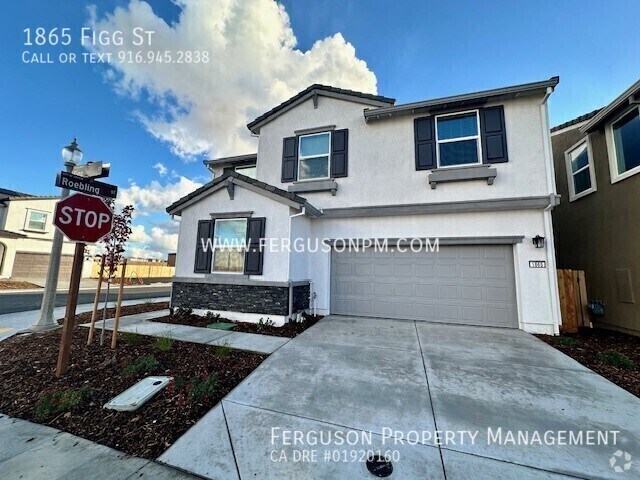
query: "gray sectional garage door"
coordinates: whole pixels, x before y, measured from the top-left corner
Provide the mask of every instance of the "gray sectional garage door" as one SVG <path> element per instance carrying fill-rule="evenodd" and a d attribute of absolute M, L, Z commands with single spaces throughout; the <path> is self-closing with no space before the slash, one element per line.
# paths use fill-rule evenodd
<path fill-rule="evenodd" d="M 512 245 L 467 245 L 463 246 L 441 246 L 438 252 L 422 251 L 418 252 L 380 251 L 332 251 L 331 294 L 331 313 L 336 314 L 390 318 L 400 318 L 438 322 L 518 328 Z"/>

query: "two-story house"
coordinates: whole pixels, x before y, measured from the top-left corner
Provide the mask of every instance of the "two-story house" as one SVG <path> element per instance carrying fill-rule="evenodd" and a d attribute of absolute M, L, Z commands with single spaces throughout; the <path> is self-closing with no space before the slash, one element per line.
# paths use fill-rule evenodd
<path fill-rule="evenodd" d="M 59 197 L 47 196 L 36 196 L 0 188 L 0 278 L 20 280 L 43 281 L 46 277 L 55 228 L 53 224 L 53 213 Z M 71 268 L 75 244 L 65 239 L 63 245 L 59 279 L 70 279 Z M 88 275 L 91 269 L 86 269 Z"/>
<path fill-rule="evenodd" d="M 205 161 L 214 180 L 166 208 L 169 214 L 181 217 L 172 305 L 216 312 L 234 320 L 255 321 L 268 318 L 279 325 L 306 308 L 325 314 L 388 318 L 514 328 L 549 334 L 557 333 L 560 322 L 551 211 L 557 203 L 546 102 L 560 79 L 556 77 L 544 81 L 400 105 L 390 98 L 320 85 L 311 86 L 248 124 L 249 130 L 259 138 L 257 154 Z"/>
<path fill-rule="evenodd" d="M 640 202 L 634 201 L 639 199 L 640 174 L 640 80 L 605 107 L 553 128 L 551 134 L 558 191 L 567 200 L 554 211 L 553 217 L 557 241 L 557 260 L 560 267 L 585 270 L 588 299 L 605 301 L 604 316 L 594 318 L 596 325 L 640 335 L 640 258 L 638 236 L 640 232 Z"/>

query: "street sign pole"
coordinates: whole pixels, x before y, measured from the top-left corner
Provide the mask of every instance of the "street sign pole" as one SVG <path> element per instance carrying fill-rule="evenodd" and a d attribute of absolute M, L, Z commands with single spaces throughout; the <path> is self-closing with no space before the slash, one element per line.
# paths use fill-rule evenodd
<path fill-rule="evenodd" d="M 50 258 L 47 273 L 39 317 L 37 322 L 30 327 L 30 330 L 37 332 L 49 330 L 59 327 L 53 317 L 58 280 L 61 256 L 63 244 L 63 235 L 57 228 L 54 233 Z M 61 198 L 63 199 L 69 196 L 70 190 L 64 187 L 61 192 Z M 70 163 L 65 163 L 67 174 L 73 170 L 74 164 Z"/>
<path fill-rule="evenodd" d="M 75 250 L 72 269 L 70 286 L 66 308 L 66 312 L 63 326 L 59 353 L 56 370 L 56 376 L 60 378 L 68 369 L 70 361 L 70 355 L 71 345 L 75 321 L 76 310 L 84 256 L 85 244 L 80 242 L 75 244 Z"/>

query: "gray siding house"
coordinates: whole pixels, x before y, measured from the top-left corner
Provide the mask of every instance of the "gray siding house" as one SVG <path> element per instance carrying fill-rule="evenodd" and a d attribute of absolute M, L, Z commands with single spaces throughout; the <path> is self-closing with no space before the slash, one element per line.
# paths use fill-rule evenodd
<path fill-rule="evenodd" d="M 551 135 L 558 193 L 562 196 L 563 202 L 553 210 L 553 216 L 558 268 L 585 269 L 589 300 L 601 300 L 605 302 L 604 316 L 595 319 L 598 326 L 640 335 L 640 174 L 640 84 L 639 80 L 607 106 L 552 128 Z"/>

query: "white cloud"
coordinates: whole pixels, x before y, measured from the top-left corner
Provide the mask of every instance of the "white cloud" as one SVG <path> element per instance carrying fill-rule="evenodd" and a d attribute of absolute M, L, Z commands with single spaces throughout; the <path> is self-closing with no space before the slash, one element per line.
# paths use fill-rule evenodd
<path fill-rule="evenodd" d="M 174 153 L 188 160 L 203 152 L 213 156 L 253 152 L 257 146 L 245 126 L 247 122 L 313 83 L 320 83 L 372 93 L 377 93 L 375 74 L 356 55 L 355 48 L 339 33 L 318 41 L 307 51 L 296 49 L 297 40 L 284 7 L 272 0 L 174 0 L 182 9 L 179 20 L 170 25 L 155 14 L 149 4 L 140 0 L 131 0 L 127 7 L 117 7 L 112 13 L 97 19 L 95 8 L 88 10 L 95 30 L 123 31 L 127 35 L 124 46 L 96 46 L 101 52 L 112 52 L 115 59 L 119 50 L 143 51 L 143 56 L 152 51 L 195 51 L 208 52 L 209 63 L 111 63 L 115 75 L 105 76 L 118 92 L 136 99 L 147 97 L 156 114 L 137 113 L 137 117 L 153 136 L 169 143 Z M 133 46 L 130 33 L 135 26 L 155 31 L 151 45 Z"/>
<path fill-rule="evenodd" d="M 126 256 L 133 258 L 140 258 L 144 259 L 151 258 L 166 258 L 167 254 L 177 250 L 178 237 L 177 228 L 174 232 L 173 225 L 165 226 L 166 222 L 159 226 L 155 226 L 151 228 L 150 233 L 147 233 L 145 226 L 140 224 L 132 226 L 132 232 L 126 248 Z"/>
<path fill-rule="evenodd" d="M 160 176 L 164 176 L 168 173 L 168 169 L 165 165 L 160 162 L 158 162 L 152 167 L 155 169 L 157 169 Z"/>
<path fill-rule="evenodd" d="M 154 180 L 147 185 L 142 187 L 132 182 L 128 188 L 120 189 L 116 204 L 119 207 L 132 204 L 136 209 L 134 213 L 137 216 L 145 216 L 150 213 L 159 212 L 164 213 L 166 208 L 172 203 L 190 193 L 201 186 L 202 184 L 189 179 L 180 175 L 174 183 L 169 182 L 164 184 Z"/>

